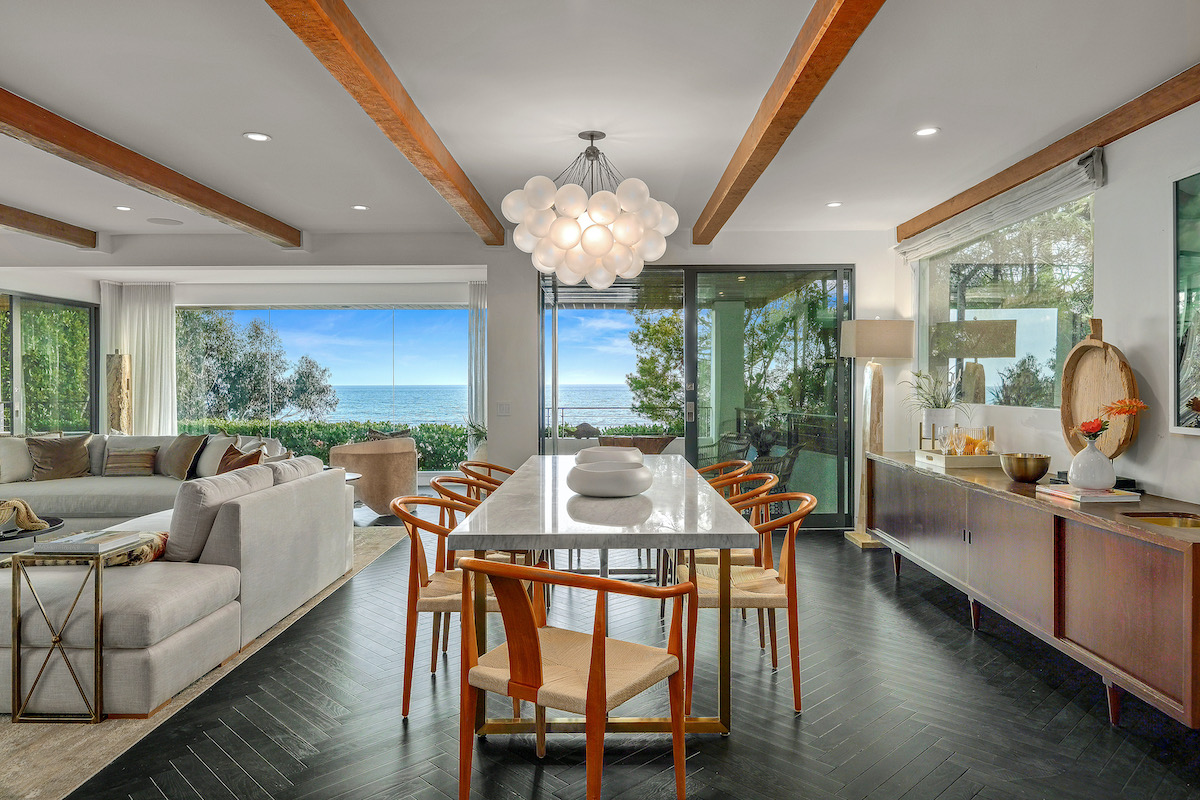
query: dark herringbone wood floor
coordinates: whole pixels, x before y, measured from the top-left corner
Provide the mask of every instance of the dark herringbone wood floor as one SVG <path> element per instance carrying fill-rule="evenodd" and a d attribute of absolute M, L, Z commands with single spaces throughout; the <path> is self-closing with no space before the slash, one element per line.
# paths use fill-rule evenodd
<path fill-rule="evenodd" d="M 835 535 L 812 534 L 800 546 L 803 715 L 791 714 L 787 668 L 774 673 L 758 647 L 755 621 L 734 623 L 734 735 L 691 737 L 687 742 L 689 796 L 699 798 L 906 798 L 1178 798 L 1198 796 L 1200 736 L 1128 697 L 1121 728 L 1107 725 L 1100 680 L 986 610 L 980 632 L 970 631 L 965 597 L 910 564 L 896 580 L 887 551 L 860 552 Z M 457 657 L 442 658 L 436 678 L 428 677 L 431 617 L 422 615 L 412 716 L 406 724 L 400 717 L 404 591 L 408 546 L 401 543 L 74 794 L 79 798 L 179 799 L 356 798 L 443 798 L 456 795 Z M 584 792 L 583 737 L 552 737 L 546 760 L 537 761 L 531 737 L 492 736 L 477 743 L 473 797 L 581 799 Z M 606 745 L 605 798 L 665 798 L 673 796 L 668 736 L 610 736 Z M 611 605 L 611 635 L 652 642 L 664 639 L 656 607 L 632 599 Z M 708 655 L 697 670 L 698 713 L 710 713 L 715 683 L 713 612 L 702 612 L 701 650 Z M 563 592 L 556 597 L 552 617 L 590 630 L 590 602 Z M 665 686 L 636 700 L 620 713 L 666 712 Z"/>

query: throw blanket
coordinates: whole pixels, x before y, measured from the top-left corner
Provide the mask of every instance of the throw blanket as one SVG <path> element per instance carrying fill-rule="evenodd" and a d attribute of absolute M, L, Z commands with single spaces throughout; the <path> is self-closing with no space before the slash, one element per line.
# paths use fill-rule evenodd
<path fill-rule="evenodd" d="M 26 501 L 19 499 L 11 499 L 9 500 L 0 500 L 0 519 L 6 521 L 12 517 L 15 512 L 15 523 L 23 530 L 43 530 L 49 527 L 48 523 L 39 518 L 32 510 Z"/>

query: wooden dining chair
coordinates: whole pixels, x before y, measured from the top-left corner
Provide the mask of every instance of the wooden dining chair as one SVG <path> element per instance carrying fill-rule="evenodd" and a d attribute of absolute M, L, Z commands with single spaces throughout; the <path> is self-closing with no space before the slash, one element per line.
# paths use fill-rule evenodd
<path fill-rule="evenodd" d="M 731 567 L 731 608 L 767 609 L 769 624 L 773 668 L 779 668 L 774 612 L 776 608 L 786 608 L 787 614 L 794 708 L 801 712 L 801 690 L 800 685 L 798 607 L 795 562 L 795 542 L 798 530 L 804 519 L 816 507 L 817 499 L 807 493 L 792 492 L 779 494 L 765 494 L 733 506 L 738 510 L 754 512 L 758 510 L 765 520 L 754 526 L 762 538 L 763 565 Z M 719 578 L 717 565 L 689 563 L 678 566 L 677 573 L 679 581 L 693 580 L 696 584 L 700 608 L 717 608 L 719 604 Z M 785 527 L 786 531 L 778 570 L 773 568 L 772 531 Z M 766 507 L 775 502 L 794 502 L 797 508 L 789 513 L 772 520 Z M 690 688 L 693 667 L 689 661 L 687 680 Z"/>
<path fill-rule="evenodd" d="M 537 757 L 545 757 L 546 707 L 584 715 L 586 743 L 586 799 L 600 799 L 604 736 L 609 711 L 665 679 L 668 683 L 676 790 L 679 800 L 685 798 L 684 708 L 691 700 L 685 696 L 684 664 L 694 662 L 697 598 L 695 587 L 689 582 L 659 587 L 550 570 L 543 564 L 533 568 L 469 558 L 462 561 L 463 583 L 461 590 L 462 639 L 459 762 L 459 800 L 469 800 L 476 710 L 484 702 L 487 691 L 534 703 Z M 607 597 L 609 593 L 653 599 L 674 598 L 672 617 L 666 649 L 607 638 Z M 593 633 L 589 634 L 547 625 L 544 607 L 532 602 L 522 581 L 590 590 L 596 593 Z M 507 641 L 482 655 L 478 653 L 473 606 L 473 571 L 486 575 L 502 614 Z M 685 596 L 688 616 L 685 653 L 683 622 Z"/>
<path fill-rule="evenodd" d="M 464 476 L 442 475 L 433 477 L 430 481 L 430 485 L 441 497 L 473 508 L 478 506 L 496 486 Z M 523 557 L 526 563 L 533 563 L 532 554 L 528 551 L 506 550 L 492 550 L 487 553 L 487 559 L 517 563 L 518 558 Z M 444 552 L 443 547 L 444 540 L 439 539 L 437 562 L 437 569 L 444 569 L 447 564 L 456 564 L 457 556 L 455 551 Z M 457 524 L 456 513 L 452 510 L 438 520 L 440 524 L 453 529 Z"/>
<path fill-rule="evenodd" d="M 769 493 L 779 482 L 778 476 L 770 473 L 753 473 L 721 478 L 710 483 L 722 495 L 727 488 L 732 493 L 726 496 L 727 501 L 734 506 Z M 736 548 L 731 551 L 730 563 L 738 566 L 762 565 L 761 548 Z M 695 563 L 716 564 L 718 559 L 718 549 L 701 549 L 695 551 Z M 769 507 L 755 506 L 752 512 L 750 521 L 752 525 L 766 521 Z"/>
<path fill-rule="evenodd" d="M 445 563 L 430 570 L 421 533 L 432 533 L 437 537 L 439 551 L 445 553 L 445 538 L 453 529 L 418 516 L 418 509 L 424 507 L 431 516 L 434 509 L 466 515 L 472 510 L 471 506 L 442 498 L 410 496 L 393 499 L 391 504 L 392 512 L 404 522 L 411 543 L 406 612 L 405 657 L 403 688 L 402 716 L 408 717 L 415 657 L 415 645 L 418 614 L 424 612 L 433 613 L 433 641 L 430 671 L 436 673 L 438 657 L 438 642 L 443 623 L 443 616 L 458 612 L 461 606 L 462 571 L 458 569 L 445 569 Z M 488 610 L 494 612 L 500 610 L 493 597 L 488 599 Z"/>
<path fill-rule="evenodd" d="M 516 471 L 503 466 L 481 461 L 464 461 L 459 463 L 458 469 L 467 477 L 490 484 L 497 487 L 508 477 Z"/>
<path fill-rule="evenodd" d="M 703 467 L 696 470 L 700 475 L 710 482 L 717 479 L 749 473 L 753 462 L 743 459 L 733 459 Z"/>

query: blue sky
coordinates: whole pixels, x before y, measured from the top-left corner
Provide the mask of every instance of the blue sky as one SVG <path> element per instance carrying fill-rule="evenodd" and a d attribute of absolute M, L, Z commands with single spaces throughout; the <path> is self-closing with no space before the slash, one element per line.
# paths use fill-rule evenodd
<path fill-rule="evenodd" d="M 333 385 L 392 385 L 394 373 L 397 385 L 462 385 L 466 383 L 467 358 L 467 310 L 347 310 L 277 310 L 234 311 L 238 323 L 269 316 L 270 324 L 278 331 L 290 360 L 308 355 L 331 370 Z M 634 365 L 634 352 L 628 338 L 633 316 L 624 311 L 594 310 L 559 311 L 560 384 L 622 384 Z M 536 341 L 513 346 L 537 347 Z"/>

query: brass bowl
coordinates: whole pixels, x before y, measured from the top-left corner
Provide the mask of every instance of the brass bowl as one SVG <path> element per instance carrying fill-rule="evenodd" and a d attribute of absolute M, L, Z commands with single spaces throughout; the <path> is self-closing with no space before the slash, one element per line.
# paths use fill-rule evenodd
<path fill-rule="evenodd" d="M 1015 482 L 1035 483 L 1046 474 L 1050 465 L 1050 456 L 1044 454 L 1028 453 L 1004 453 L 1000 455 L 1001 466 L 1006 475 Z"/>

